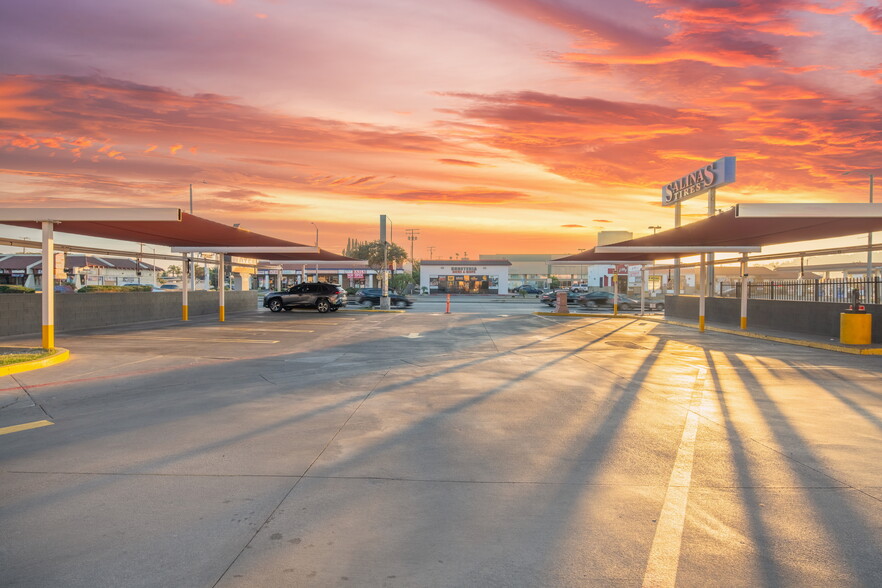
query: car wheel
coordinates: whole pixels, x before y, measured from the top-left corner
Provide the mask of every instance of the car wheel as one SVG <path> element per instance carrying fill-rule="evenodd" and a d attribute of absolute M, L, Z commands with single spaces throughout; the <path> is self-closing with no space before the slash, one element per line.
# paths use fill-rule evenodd
<path fill-rule="evenodd" d="M 280 312 L 283 308 L 282 302 L 280 298 L 272 298 L 268 304 L 268 308 L 273 312 Z"/>
<path fill-rule="evenodd" d="M 330 312 L 336 312 L 339 308 L 340 307 L 336 307 L 332 306 L 330 309 Z"/>
<path fill-rule="evenodd" d="M 322 298 L 316 301 L 316 307 L 319 313 L 326 313 L 330 311 L 331 307 L 330 302 L 326 299 Z"/>
<path fill-rule="evenodd" d="M 403 308 L 407 307 L 407 302 L 403 300 L 399 300 L 395 302 L 395 306 L 399 308 Z"/>
<path fill-rule="evenodd" d="M 630 310 L 631 308 L 629 304 L 627 303 L 623 303 L 618 305 L 619 310 L 626 311 Z"/>
<path fill-rule="evenodd" d="M 375 305 L 374 304 L 371 300 L 363 300 L 360 305 L 366 308 L 371 308 Z"/>
<path fill-rule="evenodd" d="M 666 306 L 662 303 L 656 305 L 656 310 L 663 311 L 665 307 Z"/>

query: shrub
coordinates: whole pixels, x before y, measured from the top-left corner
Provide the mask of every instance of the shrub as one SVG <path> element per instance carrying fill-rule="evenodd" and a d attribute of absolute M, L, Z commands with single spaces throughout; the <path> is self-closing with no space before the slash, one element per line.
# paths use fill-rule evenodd
<path fill-rule="evenodd" d="M 26 288 L 22 286 L 4 284 L 0 286 L 0 293 L 33 293 L 36 291 L 34 289 Z"/>
<path fill-rule="evenodd" d="M 148 285 L 132 286 L 102 285 L 88 285 L 79 289 L 77 292 L 82 293 L 122 292 L 152 292 L 152 287 Z"/>

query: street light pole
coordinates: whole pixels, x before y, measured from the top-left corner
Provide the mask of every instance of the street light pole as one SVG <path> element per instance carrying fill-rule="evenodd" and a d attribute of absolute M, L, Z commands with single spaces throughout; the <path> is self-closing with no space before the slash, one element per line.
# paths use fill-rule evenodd
<path fill-rule="evenodd" d="M 657 230 L 661 229 L 661 226 L 657 225 L 653 226 L 649 226 L 648 228 L 652 230 L 653 230 L 653 234 L 656 234 Z"/>
<path fill-rule="evenodd" d="M 319 239 L 319 231 L 317 226 L 314 222 L 310 222 L 315 228 L 315 247 L 318 247 Z"/>
<path fill-rule="evenodd" d="M 869 292 L 870 283 L 869 283 L 872 278 L 873 270 L 873 233 L 868 231 L 867 242 L 868 240 L 867 259 L 867 268 L 866 272 L 867 280 L 867 291 Z M 869 203 L 874 203 L 874 174 L 868 174 L 869 178 Z M 842 173 L 842 175 L 848 175 L 857 170 L 853 170 Z"/>

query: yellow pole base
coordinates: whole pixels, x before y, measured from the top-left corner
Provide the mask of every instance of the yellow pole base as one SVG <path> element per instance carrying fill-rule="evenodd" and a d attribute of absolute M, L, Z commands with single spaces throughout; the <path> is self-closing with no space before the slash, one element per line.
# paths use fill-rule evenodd
<path fill-rule="evenodd" d="M 705 316 L 699 316 L 699 331 L 704 332 L 705 330 Z"/>
<path fill-rule="evenodd" d="M 225 321 L 225 307 L 220 305 L 219 310 L 219 319 L 220 323 Z"/>
<path fill-rule="evenodd" d="M 741 317 L 740 322 L 740 327 L 742 330 L 746 330 L 747 328 L 747 317 Z"/>
<path fill-rule="evenodd" d="M 183 321 L 187 321 L 189 320 L 188 307 L 187 305 L 183 305 L 182 308 L 182 319 Z"/>
<path fill-rule="evenodd" d="M 47 350 L 51 350 L 55 348 L 54 325 L 42 325 L 42 347 Z"/>

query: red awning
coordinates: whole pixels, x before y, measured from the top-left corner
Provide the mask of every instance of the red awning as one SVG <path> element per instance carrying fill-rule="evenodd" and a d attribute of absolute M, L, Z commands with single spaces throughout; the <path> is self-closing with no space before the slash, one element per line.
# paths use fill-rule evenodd
<path fill-rule="evenodd" d="M 312 262 L 317 261 L 350 261 L 352 258 L 321 250 L 315 253 L 250 253 L 237 248 L 250 247 L 302 247 L 306 245 L 263 235 L 246 230 L 222 224 L 183 212 L 181 221 L 66 221 L 55 224 L 55 232 L 73 234 L 172 247 L 236 247 L 236 256 L 277 261 L 296 259 Z M 42 226 L 36 222 L 3 222 L 11 225 L 38 229 Z"/>
<path fill-rule="evenodd" d="M 832 218 L 797 216 L 746 217 L 738 215 L 738 206 L 717 215 L 677 228 L 614 244 L 615 247 L 633 247 L 636 251 L 623 253 L 599 253 L 592 249 L 578 254 L 552 260 L 557 263 L 573 262 L 592 263 L 633 263 L 688 256 L 688 252 L 673 254 L 669 252 L 639 252 L 639 247 L 685 247 L 706 248 L 710 247 L 765 246 L 833 238 L 878 231 L 882 231 L 882 219 L 878 216 L 839 216 Z M 845 204 L 840 206 L 847 211 L 850 205 Z"/>

